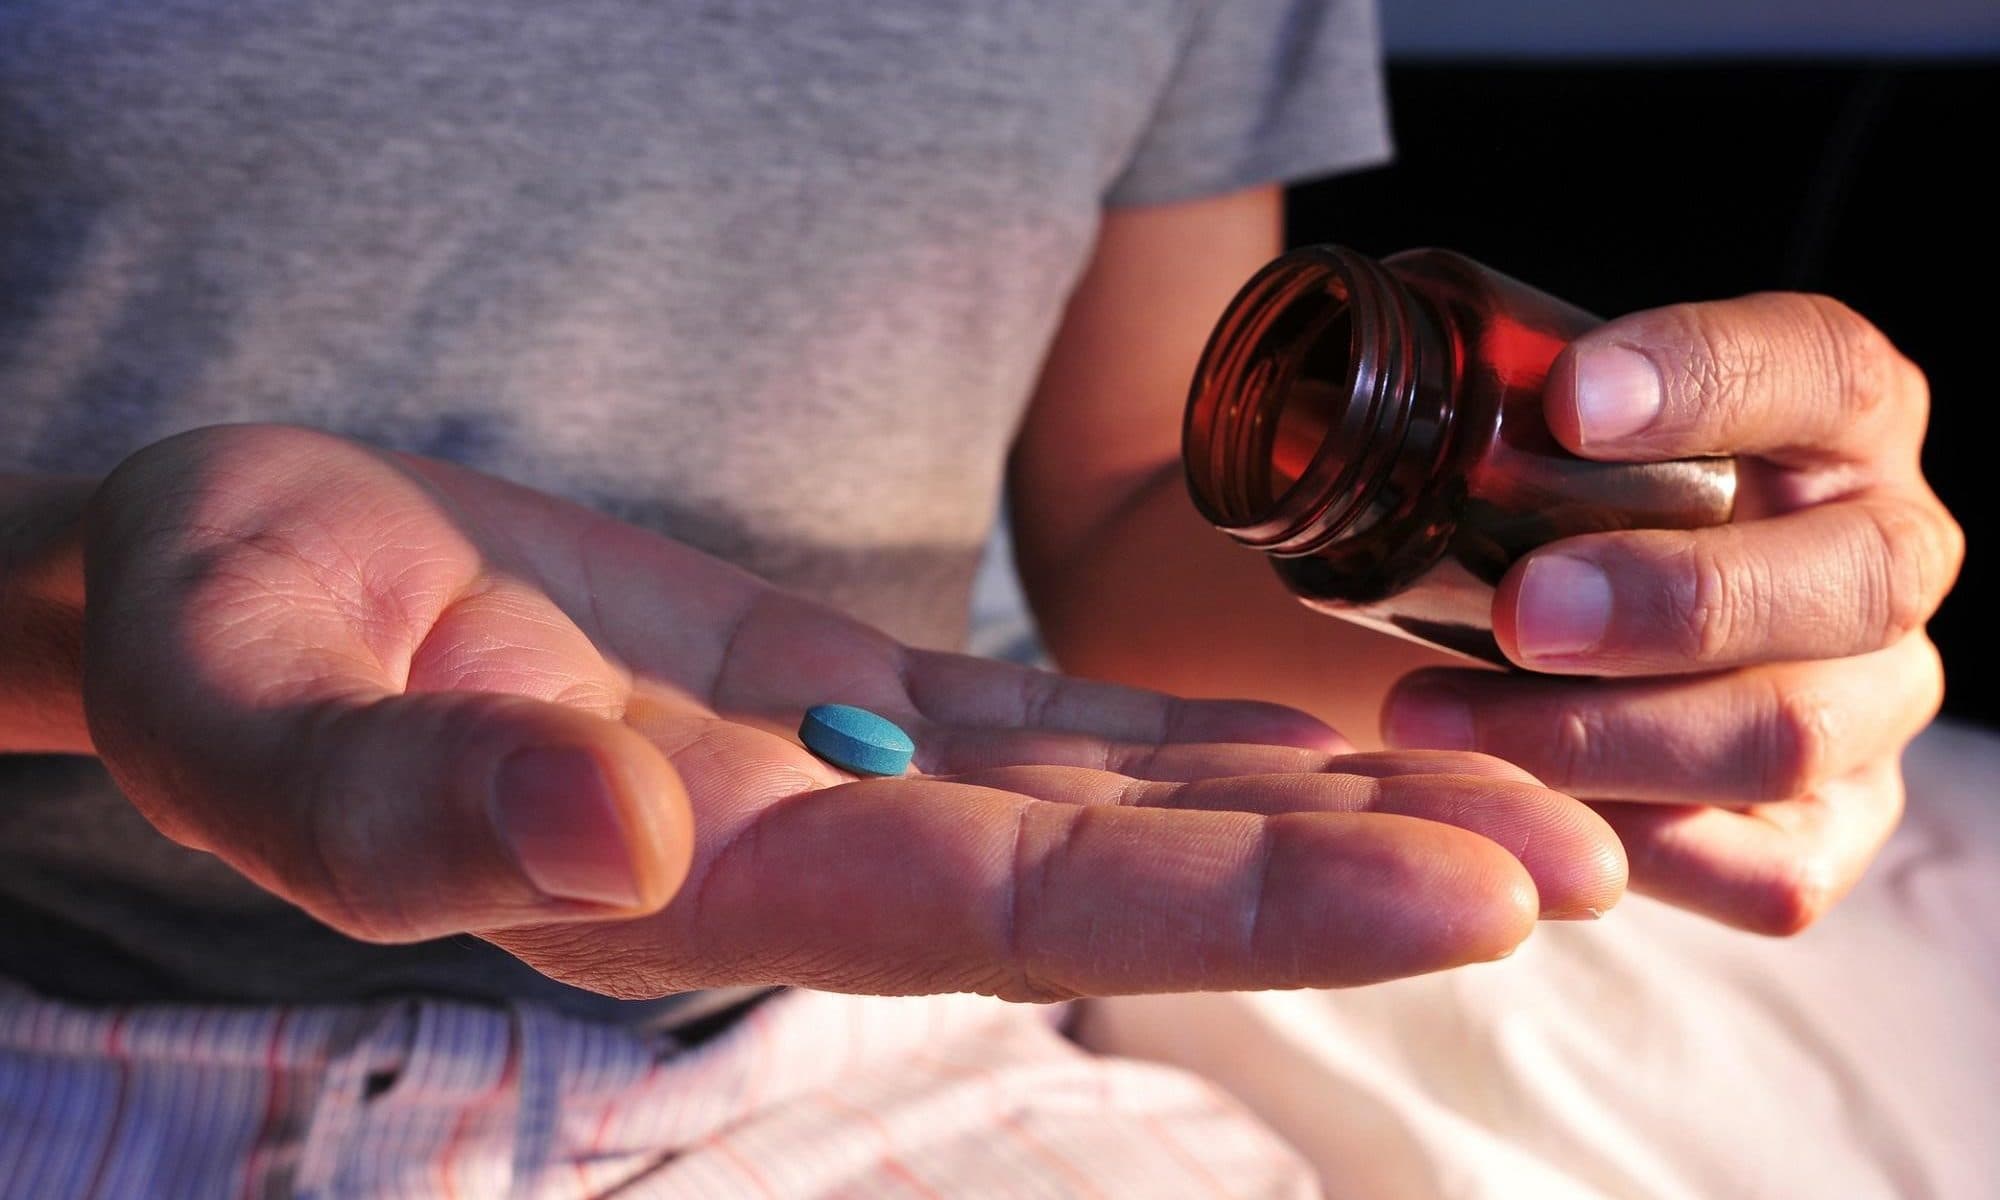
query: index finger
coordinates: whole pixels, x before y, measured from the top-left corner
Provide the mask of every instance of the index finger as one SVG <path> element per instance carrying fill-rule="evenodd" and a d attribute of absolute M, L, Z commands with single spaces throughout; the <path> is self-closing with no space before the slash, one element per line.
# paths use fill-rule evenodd
<path fill-rule="evenodd" d="M 1816 295 L 1772 293 L 1719 302 L 1676 305 L 1616 319 L 1578 338 L 1552 366 L 1543 398 L 1547 424 L 1559 441 L 1584 457 L 1621 461 L 1748 454 L 1793 467 L 1888 463 L 1914 470 L 1928 411 L 1928 387 L 1921 372 L 1871 324 L 1839 301 Z"/>
<path fill-rule="evenodd" d="M 1249 700 L 1191 699 L 999 661 L 937 651 L 907 650 L 901 673 L 911 703 L 924 720 L 951 729 L 951 746 L 962 750 L 983 731 L 1016 747 L 1013 762 L 1030 743 L 1053 750 L 1056 742 L 1066 739 L 1103 762 L 1123 744 L 1257 743 L 1339 753 L 1353 749 L 1346 739 L 1313 716 L 1283 705 Z M 1089 761 L 1065 756 L 1064 762 Z"/>

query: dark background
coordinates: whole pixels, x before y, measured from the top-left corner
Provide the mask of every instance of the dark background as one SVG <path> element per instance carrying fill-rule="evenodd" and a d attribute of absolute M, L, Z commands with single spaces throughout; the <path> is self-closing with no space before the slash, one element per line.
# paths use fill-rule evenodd
<path fill-rule="evenodd" d="M 1985 549 L 1997 508 L 1987 487 L 2000 472 L 2000 434 L 1987 434 L 1994 361 L 2000 358 L 2000 204 L 1984 180 L 2000 163 L 2000 65 L 1735 63 L 1707 65 L 1392 64 L 1390 87 L 1399 158 L 1393 167 L 1294 189 L 1289 214 L 1294 242 L 1337 241 L 1377 254 L 1422 244 L 1452 247 L 1602 314 L 1769 289 L 1811 290 L 1838 296 L 1875 322 L 1930 375 L 1934 403 L 1924 465 L 1933 485 L 1967 530 L 1970 553 L 1960 583 L 1930 628 L 1948 666 L 1947 713 L 2000 726 L 2000 681 L 1986 673 L 1984 621 L 2000 618 L 2000 584 Z"/>

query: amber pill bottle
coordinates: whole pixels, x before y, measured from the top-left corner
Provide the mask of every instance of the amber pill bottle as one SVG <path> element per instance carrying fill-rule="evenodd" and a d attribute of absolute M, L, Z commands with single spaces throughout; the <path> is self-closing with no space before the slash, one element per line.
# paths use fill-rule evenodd
<path fill-rule="evenodd" d="M 1729 521 L 1737 476 L 1729 458 L 1618 465 L 1580 459 L 1555 442 L 1542 415 L 1542 391 L 1552 363 L 1569 341 L 1599 322 L 1596 317 L 1454 252 L 1422 248 L 1376 260 L 1340 246 L 1314 246 L 1289 252 L 1256 274 L 1225 310 L 1198 367 L 1185 417 L 1183 455 L 1191 494 L 1202 515 L 1231 537 L 1268 555 L 1284 583 L 1312 608 L 1486 661 L 1505 663 L 1492 634 L 1491 603 L 1500 577 L 1526 552 L 1551 541 L 1589 532 L 1642 528 L 1695 528 Z"/>

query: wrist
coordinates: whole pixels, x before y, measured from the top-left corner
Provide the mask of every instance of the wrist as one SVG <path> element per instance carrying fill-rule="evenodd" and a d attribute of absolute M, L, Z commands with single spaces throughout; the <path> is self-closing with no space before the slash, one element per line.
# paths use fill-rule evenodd
<path fill-rule="evenodd" d="M 91 745 L 81 703 L 83 605 L 82 518 L 95 482 L 75 477 L 0 475 L 0 753 L 91 753 Z"/>

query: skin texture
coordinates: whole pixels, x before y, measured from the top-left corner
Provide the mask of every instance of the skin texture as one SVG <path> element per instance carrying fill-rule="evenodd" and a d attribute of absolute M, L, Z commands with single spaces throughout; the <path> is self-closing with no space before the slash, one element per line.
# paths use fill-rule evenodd
<path fill-rule="evenodd" d="M 1952 583 L 1963 556 L 1963 534 L 1923 481 L 1917 461 L 1930 403 L 1922 374 L 1862 318 L 1824 296 L 1767 295 L 1632 314 L 1580 338 L 1555 365 L 1545 403 L 1552 432 L 1576 454 L 1619 461 L 1736 454 L 1743 472 L 1737 523 L 1714 531 L 1612 533 L 1554 543 L 1517 564 L 1498 590 L 1493 617 L 1503 650 L 1537 676 L 1457 669 L 1440 656 L 1305 610 L 1289 598 L 1260 559 L 1202 526 L 1178 477 L 1178 418 L 1203 335 L 1235 287 L 1279 247 L 1280 198 L 1270 190 L 1112 216 L 1071 308 L 1010 470 L 1021 568 L 1047 639 L 1065 670 L 1193 695 L 1256 695 L 1318 713 L 1353 734 L 1380 726 L 1390 745 L 1481 750 L 1520 764 L 1550 785 L 1595 802 L 1628 846 L 1634 887 L 1743 928 L 1784 935 L 1807 927 L 1854 884 L 1898 820 L 1903 800 L 1899 755 L 1941 702 L 1941 665 L 1922 628 Z M 1656 387 L 1656 416 L 1629 399 Z"/>
<path fill-rule="evenodd" d="M 94 490 L 80 532 L 44 544 L 35 578 L 56 579 L 72 546 L 83 585 L 42 590 L 83 597 L 81 702 L 88 742 L 150 821 L 354 937 L 394 943 L 474 930 L 554 976 L 622 997 L 728 984 L 789 983 L 865 992 L 977 990 L 1028 1000 L 1146 990 L 1355 984 L 1502 956 L 1538 919 L 1614 904 L 1624 885 L 1623 853 L 1602 819 L 1498 760 L 1465 753 L 1342 754 L 1348 746 L 1317 720 L 1274 704 L 1189 701 L 949 654 L 922 652 L 675 543 L 558 500 L 447 464 L 381 453 L 320 432 L 238 425 L 184 434 L 139 452 Z M 832 696 L 882 712 L 914 734 L 920 774 L 858 781 L 811 756 L 791 739 L 801 712 Z"/>

